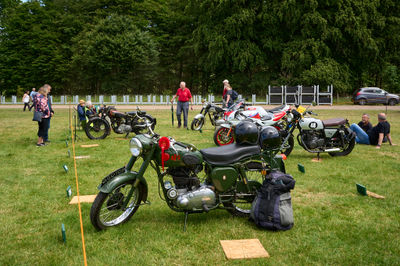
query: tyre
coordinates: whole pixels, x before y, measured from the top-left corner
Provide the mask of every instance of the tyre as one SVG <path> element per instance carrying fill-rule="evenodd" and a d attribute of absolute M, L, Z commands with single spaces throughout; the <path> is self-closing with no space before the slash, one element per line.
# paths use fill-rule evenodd
<path fill-rule="evenodd" d="M 367 103 L 366 99 L 361 99 L 358 101 L 359 105 L 363 105 L 367 104 Z"/>
<path fill-rule="evenodd" d="M 234 142 L 233 131 L 232 133 L 232 128 L 217 127 L 214 134 L 214 142 L 217 146 L 221 146 L 230 144 Z"/>
<path fill-rule="evenodd" d="M 281 153 L 285 154 L 286 157 L 288 157 L 292 151 L 294 147 L 294 139 L 293 135 L 289 137 L 288 142 L 285 147 L 281 150 Z"/>
<path fill-rule="evenodd" d="M 251 212 L 252 203 L 254 199 L 257 194 L 257 190 L 261 187 L 262 183 L 263 183 L 264 177 L 261 173 L 263 169 L 261 162 L 250 162 L 246 164 L 246 168 L 245 173 L 246 171 L 247 182 L 250 189 L 250 192 L 247 191 L 247 189 L 241 189 L 241 187 L 237 186 L 237 195 L 232 202 L 224 202 L 224 206 L 226 207 L 228 212 L 230 212 L 233 216 L 240 217 L 249 217 Z M 240 196 L 241 191 L 247 195 Z M 244 188 L 247 186 L 242 186 Z"/>
<path fill-rule="evenodd" d="M 197 118 L 193 119 L 193 120 L 191 124 L 191 129 L 194 130 L 198 131 L 201 130 L 204 124 L 204 118 L 196 119 Z"/>
<path fill-rule="evenodd" d="M 396 105 L 397 101 L 395 99 L 391 99 L 388 101 L 388 105 L 392 106 Z"/>
<path fill-rule="evenodd" d="M 348 147 L 345 147 L 343 151 L 339 152 L 329 152 L 328 154 L 333 157 L 340 156 L 345 156 L 351 153 L 351 152 L 354 148 L 355 144 L 355 137 L 353 137 L 353 138 L 347 146 Z"/>
<path fill-rule="evenodd" d="M 85 128 L 85 132 L 88 138 L 93 140 L 98 139 L 103 139 L 107 137 L 110 133 L 110 125 L 104 120 L 100 118 L 93 118 L 87 122 Z"/>
<path fill-rule="evenodd" d="M 126 209 L 122 209 L 122 206 L 128 194 L 133 186 L 133 179 L 117 186 L 111 193 L 107 193 L 99 192 L 91 208 L 90 214 L 90 218 L 93 225 L 96 229 L 101 230 L 105 229 L 110 227 L 119 225 L 129 220 L 138 209 L 143 198 L 144 192 L 144 186 L 140 183 L 134 190 L 131 198 L 126 206 Z"/>

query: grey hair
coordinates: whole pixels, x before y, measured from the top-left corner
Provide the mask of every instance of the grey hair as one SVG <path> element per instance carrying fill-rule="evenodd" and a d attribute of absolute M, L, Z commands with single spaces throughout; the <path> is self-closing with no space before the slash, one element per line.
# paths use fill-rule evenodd
<path fill-rule="evenodd" d="M 185 87 L 186 85 L 187 84 L 183 81 L 181 81 L 180 84 L 182 84 L 183 83 Z"/>
<path fill-rule="evenodd" d="M 86 101 L 85 105 L 88 107 L 90 107 L 92 104 L 92 102 L 90 101 Z"/>

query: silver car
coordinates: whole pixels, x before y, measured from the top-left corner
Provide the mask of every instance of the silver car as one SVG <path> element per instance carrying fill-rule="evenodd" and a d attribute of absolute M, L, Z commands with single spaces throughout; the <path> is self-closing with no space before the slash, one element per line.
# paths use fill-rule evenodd
<path fill-rule="evenodd" d="M 364 88 L 359 89 L 353 94 L 352 101 L 356 104 L 364 105 L 367 104 L 382 104 L 395 105 L 399 103 L 400 99 L 398 95 L 388 93 L 388 92 L 377 87 L 366 87 Z"/>

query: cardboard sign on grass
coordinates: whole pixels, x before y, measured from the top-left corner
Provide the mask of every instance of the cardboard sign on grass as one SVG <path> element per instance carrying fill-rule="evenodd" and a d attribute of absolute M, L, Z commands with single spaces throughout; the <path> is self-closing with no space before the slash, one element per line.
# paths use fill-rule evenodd
<path fill-rule="evenodd" d="M 89 144 L 85 145 L 79 145 L 84 148 L 97 147 L 100 145 L 98 144 Z"/>
<path fill-rule="evenodd" d="M 264 258 L 262 257 L 268 258 L 270 257 L 268 253 L 264 248 L 261 243 L 258 239 L 245 239 L 243 240 L 220 240 L 221 245 L 228 260 L 229 259 L 241 259 L 260 258 Z"/>
<path fill-rule="evenodd" d="M 83 195 L 79 197 L 81 203 L 90 203 L 94 202 L 95 199 L 97 195 Z M 69 203 L 70 204 L 78 204 L 78 197 L 76 196 L 74 196 Z"/>

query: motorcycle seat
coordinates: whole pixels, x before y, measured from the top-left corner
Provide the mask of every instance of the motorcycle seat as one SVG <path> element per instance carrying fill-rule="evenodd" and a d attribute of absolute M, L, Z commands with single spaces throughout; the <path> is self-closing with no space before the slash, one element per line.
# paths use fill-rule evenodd
<path fill-rule="evenodd" d="M 259 154 L 262 151 L 258 145 L 240 145 L 236 143 L 232 143 L 234 144 L 224 145 L 224 146 L 208 148 L 200 150 L 201 154 L 203 155 L 203 159 L 207 162 L 214 165 L 226 165 L 231 164 L 240 160 L 246 157 Z"/>
<path fill-rule="evenodd" d="M 135 111 L 130 111 L 132 112 L 127 112 L 128 115 L 135 116 L 137 112 Z"/>
<path fill-rule="evenodd" d="M 267 115 L 263 115 L 261 118 L 262 121 L 272 120 L 273 119 L 273 115 L 269 114 L 265 114 Z"/>
<path fill-rule="evenodd" d="M 283 105 L 270 109 L 266 109 L 267 112 L 273 113 L 280 112 L 284 109 L 285 105 Z"/>
<path fill-rule="evenodd" d="M 329 127 L 342 125 L 346 124 L 347 120 L 343 118 L 331 118 L 333 119 L 322 120 L 323 123 L 325 127 Z"/>

